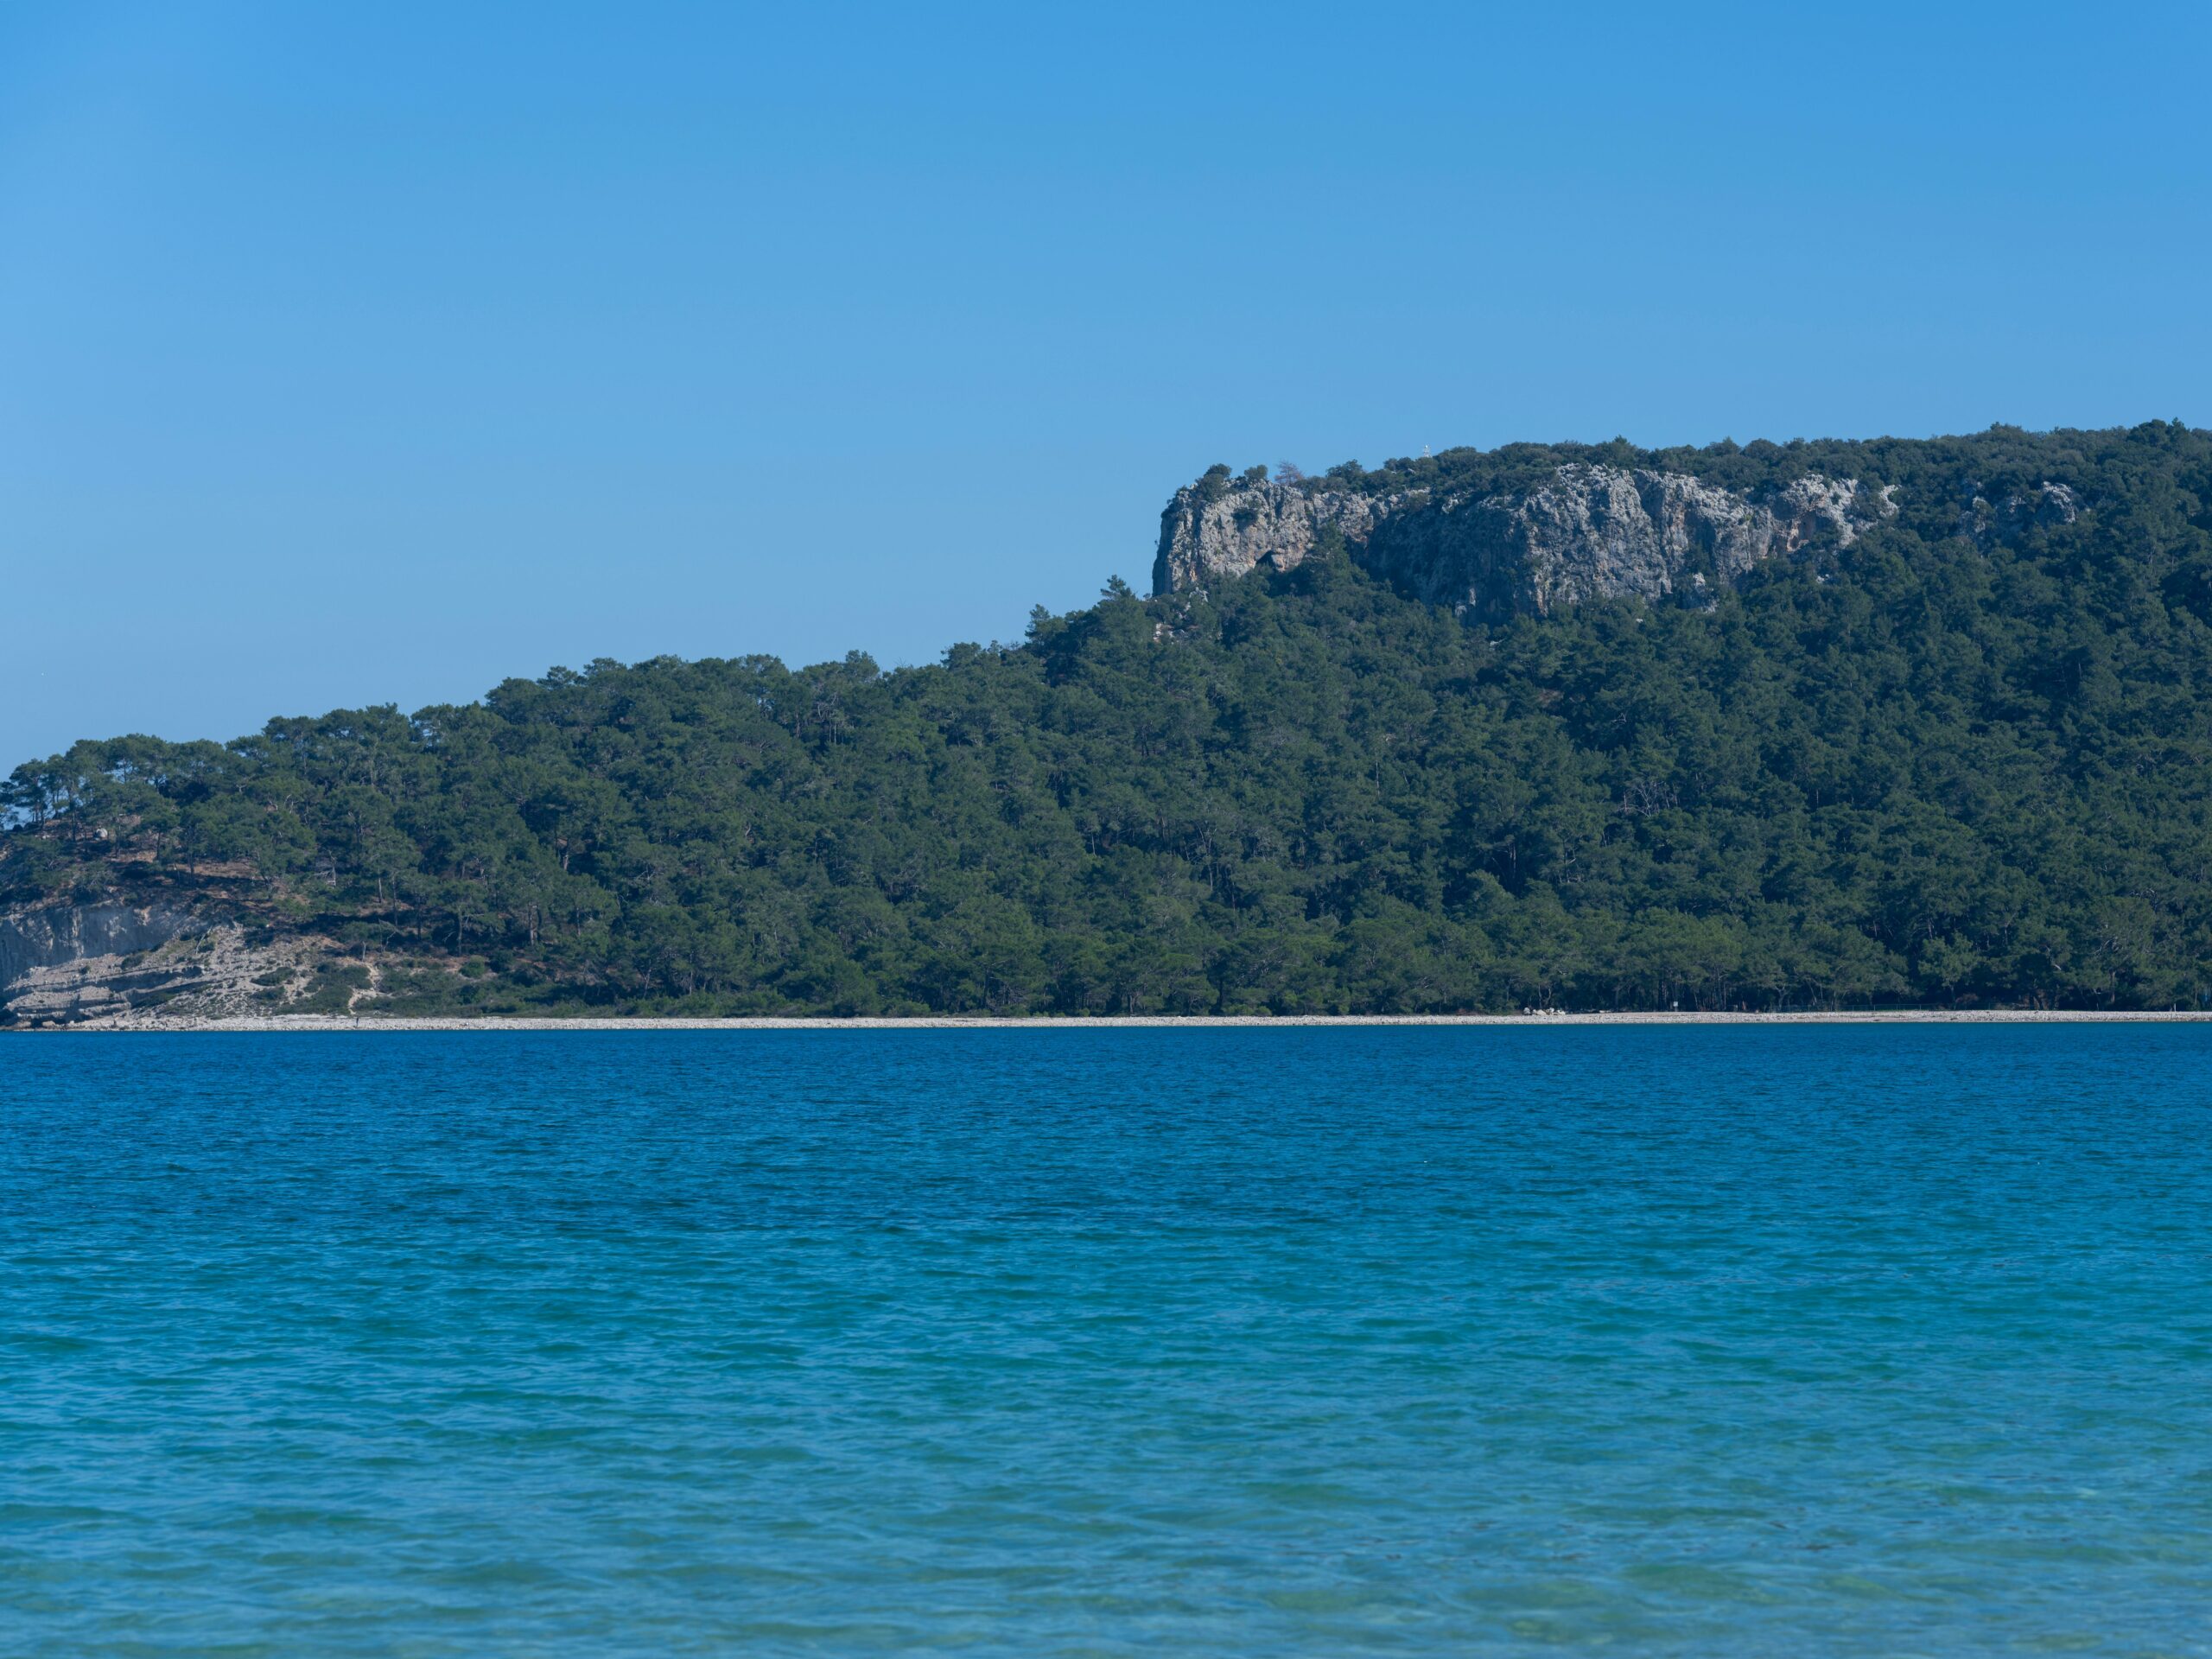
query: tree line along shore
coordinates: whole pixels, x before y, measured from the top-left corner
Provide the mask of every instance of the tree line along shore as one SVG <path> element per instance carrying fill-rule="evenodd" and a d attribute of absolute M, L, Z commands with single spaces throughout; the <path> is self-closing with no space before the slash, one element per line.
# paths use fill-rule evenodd
<path fill-rule="evenodd" d="M 108 738 L 16 768 L 6 785 L 0 905 L 164 902 L 320 951 L 271 1007 L 341 1013 L 374 978 L 374 1011 L 396 1015 L 901 1016 L 1425 1014 L 1526 1009 L 2195 1009 L 2212 995 L 2212 434 L 2160 423 L 2109 433 L 1992 433 L 1918 445 L 1728 446 L 1706 454 L 1716 476 L 1783 478 L 1815 467 L 1895 486 L 1896 514 L 1850 543 L 1770 562 L 1699 603 L 1611 600 L 1480 623 L 1414 601 L 1341 556 L 1147 601 L 1117 581 L 1088 609 L 1035 615 L 1019 643 L 954 645 L 938 664 L 885 672 L 863 655 L 798 669 L 766 657 L 594 664 L 502 683 L 475 704 L 283 718 L 232 743 Z M 2082 508 L 2068 523 L 2007 523 L 1969 509 L 2058 484 Z"/>

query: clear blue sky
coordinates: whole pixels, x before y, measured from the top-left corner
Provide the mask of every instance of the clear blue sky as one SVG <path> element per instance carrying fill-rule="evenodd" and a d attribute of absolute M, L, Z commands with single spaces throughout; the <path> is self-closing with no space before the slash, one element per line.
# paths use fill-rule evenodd
<path fill-rule="evenodd" d="M 1211 461 L 1327 463 L 1518 438 L 1696 441 L 2212 419 L 2212 150 L 2203 123 L 2212 10 L 2200 6 L 1025 7 L 266 5 L 166 3 L 0 9 L 0 768 L 82 735 L 236 736 L 274 714 L 472 697 L 505 675 L 662 653 L 930 660 L 953 640 L 1018 636 L 1030 606 L 1075 607 L 1117 571 L 1141 587 L 1164 497 Z"/>

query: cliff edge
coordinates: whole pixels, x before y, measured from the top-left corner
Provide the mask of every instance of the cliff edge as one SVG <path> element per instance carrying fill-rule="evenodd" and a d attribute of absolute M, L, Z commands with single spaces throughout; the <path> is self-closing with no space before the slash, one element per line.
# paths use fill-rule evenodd
<path fill-rule="evenodd" d="M 1283 570 L 1338 546 L 1407 594 L 1491 620 L 1517 613 L 1543 615 L 1586 598 L 1632 594 L 1652 600 L 1732 583 L 1760 561 L 1827 542 L 1844 545 L 1895 511 L 1890 490 L 1813 474 L 1748 497 L 1684 474 L 1575 461 L 1560 466 L 1532 488 L 1502 493 L 1443 493 L 1426 487 L 1381 493 L 1252 477 L 1231 483 L 1224 467 L 1178 492 L 1163 513 L 1154 574 L 1154 594 L 1193 590 L 1262 568 Z"/>

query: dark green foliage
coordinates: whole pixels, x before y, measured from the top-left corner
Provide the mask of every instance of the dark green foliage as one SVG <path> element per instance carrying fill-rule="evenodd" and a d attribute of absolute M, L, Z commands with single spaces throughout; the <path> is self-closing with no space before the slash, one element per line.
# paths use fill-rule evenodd
<path fill-rule="evenodd" d="M 1119 583 L 1087 612 L 1036 615 L 1023 647 L 954 647 L 943 665 L 882 674 L 864 656 L 795 671 L 770 658 L 594 665 L 501 685 L 480 705 L 279 721 L 237 744 L 93 741 L 14 773 L 6 802 L 22 822 L 0 842 L 0 897 L 184 891 L 334 936 L 382 961 L 391 1012 L 570 1007 L 719 1013 L 1414 1011 L 1560 1006 L 2198 1006 L 2212 990 L 2212 435 L 2159 424 L 2128 432 L 1672 451 L 1656 459 L 1749 490 L 1809 469 L 1898 484 L 1897 519 L 1815 565 L 1776 561 L 1711 611 L 1609 602 L 1489 631 L 1398 597 L 1339 556 L 1190 597 L 1141 601 Z M 1394 462 L 1383 474 L 1491 487 L 1572 456 L 1522 448 Z M 2071 524 L 2018 516 L 1999 535 L 1960 533 L 1975 493 L 1993 504 L 2064 483 L 2085 509 Z M 364 982 L 348 969 L 314 990 L 336 1007 Z"/>
<path fill-rule="evenodd" d="M 367 968 L 357 963 L 334 964 L 317 973 L 302 1000 L 287 1005 L 286 1012 L 306 1014 L 342 1014 L 348 1010 L 353 993 L 367 988 L 371 981 Z"/>

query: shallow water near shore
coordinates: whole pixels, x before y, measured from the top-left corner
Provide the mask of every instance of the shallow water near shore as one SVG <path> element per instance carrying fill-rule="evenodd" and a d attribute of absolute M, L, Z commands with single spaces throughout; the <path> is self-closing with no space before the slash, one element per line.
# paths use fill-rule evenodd
<path fill-rule="evenodd" d="M 1699 1654 L 2212 1653 L 2212 1027 L 2032 1026 L 46 1035 L 0 1038 L 0 1651 L 49 1654 L 388 1655 L 955 1652 L 992 1655 L 1511 1653 L 1540 1647 Z"/>

